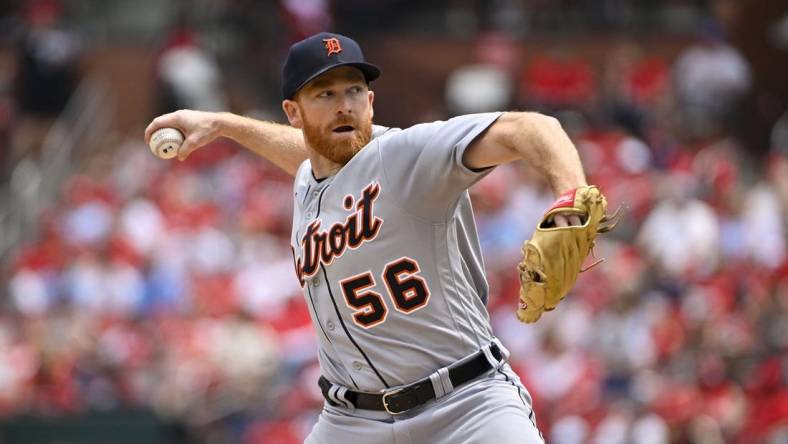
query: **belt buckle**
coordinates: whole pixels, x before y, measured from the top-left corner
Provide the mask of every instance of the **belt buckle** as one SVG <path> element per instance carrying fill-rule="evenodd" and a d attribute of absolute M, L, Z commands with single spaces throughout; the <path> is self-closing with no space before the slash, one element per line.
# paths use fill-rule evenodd
<path fill-rule="evenodd" d="M 392 411 L 389 407 L 388 400 L 387 402 L 387 397 L 397 394 L 404 391 L 404 387 L 384 392 L 382 396 L 382 401 L 384 408 L 386 412 L 392 415 L 396 415 L 404 413 L 408 409 L 400 411 Z"/>

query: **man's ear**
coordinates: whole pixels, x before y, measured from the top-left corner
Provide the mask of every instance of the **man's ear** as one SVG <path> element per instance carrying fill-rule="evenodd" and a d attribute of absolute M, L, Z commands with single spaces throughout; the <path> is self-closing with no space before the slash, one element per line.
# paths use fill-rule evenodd
<path fill-rule="evenodd" d="M 300 108 L 297 102 L 293 100 L 284 99 L 282 103 L 282 108 L 291 126 L 299 129 L 303 128 L 303 121 Z"/>
<path fill-rule="evenodd" d="M 374 118 L 374 95 L 375 97 L 374 91 L 370 90 L 368 90 L 368 98 L 370 107 L 371 117 L 372 118 Z"/>

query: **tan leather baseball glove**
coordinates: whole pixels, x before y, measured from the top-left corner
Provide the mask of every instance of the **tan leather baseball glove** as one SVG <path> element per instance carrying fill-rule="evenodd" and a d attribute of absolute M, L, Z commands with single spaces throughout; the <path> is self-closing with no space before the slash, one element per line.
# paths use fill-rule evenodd
<path fill-rule="evenodd" d="M 619 220 L 620 208 L 611 216 L 606 215 L 606 200 L 597 186 L 583 186 L 565 193 L 558 198 L 550 209 L 544 214 L 531 239 L 525 241 L 522 248 L 523 258 L 518 267 L 521 285 L 517 315 L 522 322 L 533 323 L 540 319 L 543 312 L 553 310 L 573 286 L 580 272 L 585 271 L 582 267 L 584 261 L 593 248 L 597 234 L 611 231 Z M 558 213 L 579 215 L 581 222 L 580 226 L 557 227 L 552 223 L 553 217 Z"/>

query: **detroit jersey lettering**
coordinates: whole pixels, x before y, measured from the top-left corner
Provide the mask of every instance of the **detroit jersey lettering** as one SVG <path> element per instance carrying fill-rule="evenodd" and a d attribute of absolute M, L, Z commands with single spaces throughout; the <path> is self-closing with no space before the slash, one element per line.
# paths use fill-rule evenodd
<path fill-rule="evenodd" d="M 500 113 L 470 115 L 401 129 L 373 126 L 373 139 L 336 174 L 317 182 L 308 160 L 301 165 L 295 179 L 293 231 L 291 237 L 295 268 L 319 338 L 319 360 L 323 374 L 332 382 L 358 390 L 373 392 L 411 382 L 476 351 L 493 339 L 485 304 L 488 288 L 483 272 L 483 264 L 467 188 L 490 171 L 475 172 L 462 165 L 463 150 L 499 117 Z"/>
<path fill-rule="evenodd" d="M 348 216 L 344 222 L 333 224 L 329 230 L 321 231 L 321 220 L 317 219 L 309 225 L 300 242 L 302 254 L 296 261 L 296 271 L 300 285 L 304 287 L 304 278 L 314 275 L 318 268 L 319 262 L 329 266 L 335 257 L 341 256 L 347 247 L 354 249 L 361 245 L 364 241 L 373 239 L 377 234 L 383 220 L 372 216 L 372 204 L 379 194 L 380 186 L 376 183 L 370 185 L 364 189 L 356 210 Z M 344 208 L 349 211 L 353 206 L 353 197 L 349 195 L 344 198 Z"/>

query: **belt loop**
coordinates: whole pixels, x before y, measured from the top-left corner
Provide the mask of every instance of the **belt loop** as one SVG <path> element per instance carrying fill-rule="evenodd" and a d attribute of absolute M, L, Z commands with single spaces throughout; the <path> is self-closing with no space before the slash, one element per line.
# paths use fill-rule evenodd
<path fill-rule="evenodd" d="M 486 346 L 481 349 L 492 368 L 495 369 L 499 368 L 504 362 L 506 362 L 509 356 L 509 352 L 508 351 L 497 338 L 494 338 L 492 342 Z M 500 350 L 502 357 L 500 361 L 493 355 L 491 349 L 494 345 Z"/>
<path fill-rule="evenodd" d="M 346 395 L 349 389 L 347 387 L 341 386 L 340 386 L 336 393 L 337 398 L 343 401 L 347 408 L 351 410 L 351 411 L 356 409 L 355 408 L 354 404 L 347 399 Z"/>
<path fill-rule="evenodd" d="M 442 368 L 438 370 L 440 377 L 441 384 L 443 384 L 444 394 L 448 394 L 454 391 L 454 387 L 450 377 L 448 368 Z"/>
<path fill-rule="evenodd" d="M 353 410 L 355 409 L 354 405 L 345 398 L 345 393 L 346 395 L 348 388 L 341 386 L 332 384 L 328 391 L 329 398 L 337 404 L 347 408 Z"/>
<path fill-rule="evenodd" d="M 430 375 L 429 378 L 433 387 L 436 400 L 452 392 L 454 388 L 449 376 L 449 371 L 448 367 L 443 367 Z"/>
<path fill-rule="evenodd" d="M 497 346 L 500 351 L 502 356 L 501 363 L 508 362 L 508 361 L 510 357 L 510 351 L 504 346 L 500 340 L 496 337 L 497 338 L 493 338 L 492 344 L 493 342 Z"/>

